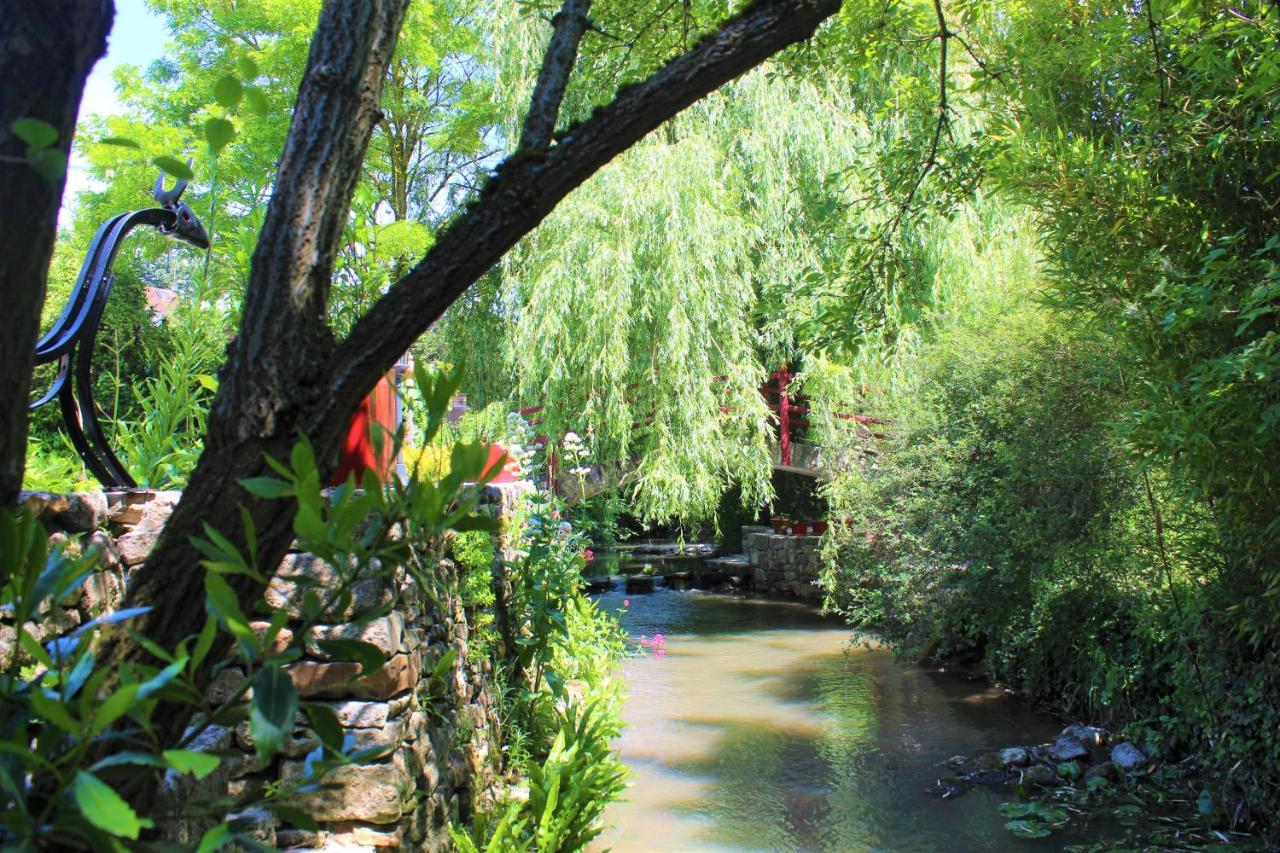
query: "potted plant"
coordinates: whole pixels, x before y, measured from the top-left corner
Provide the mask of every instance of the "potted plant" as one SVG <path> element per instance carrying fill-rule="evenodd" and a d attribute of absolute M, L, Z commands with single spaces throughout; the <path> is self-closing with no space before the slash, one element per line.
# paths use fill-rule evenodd
<path fill-rule="evenodd" d="M 780 534 L 787 533 L 791 521 L 786 515 L 776 515 L 771 518 L 771 525 L 774 532 Z"/>
<path fill-rule="evenodd" d="M 794 535 L 807 535 L 809 528 L 809 523 L 805 521 L 795 521 L 792 526 L 792 531 Z"/>

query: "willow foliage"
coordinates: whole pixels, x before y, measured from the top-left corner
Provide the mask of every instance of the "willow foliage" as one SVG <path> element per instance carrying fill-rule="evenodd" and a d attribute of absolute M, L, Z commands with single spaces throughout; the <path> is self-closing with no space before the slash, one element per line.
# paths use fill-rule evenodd
<path fill-rule="evenodd" d="M 592 435 L 599 459 L 635 465 L 627 477 L 637 513 L 652 520 L 709 516 L 730 483 L 740 483 L 745 501 L 756 506 L 770 500 L 770 416 L 758 391 L 768 369 L 798 363 L 808 343 L 795 333 L 814 317 L 823 294 L 804 291 L 803 282 L 824 279 L 846 265 L 841 214 L 848 206 L 848 183 L 837 179 L 867 134 L 862 118 L 821 85 L 779 75 L 776 70 L 755 72 L 698 106 L 605 169 L 570 197 L 504 264 L 502 296 L 484 310 L 509 312 L 508 365 L 519 379 L 523 402 L 544 404 L 543 429 L 553 437 L 572 430 Z"/>
<path fill-rule="evenodd" d="M 742 243 L 746 226 L 723 179 L 727 164 L 706 140 L 694 137 L 671 144 L 647 144 L 602 173 L 587 189 L 572 196 L 508 262 L 508 285 L 521 307 L 512 332 L 511 355 L 519 365 L 522 391 L 528 400 L 545 400 L 544 427 L 550 435 L 585 429 L 604 458 L 638 460 L 633 476 L 637 509 L 649 518 L 710 514 L 729 480 L 739 480 L 752 500 L 767 500 L 769 471 L 766 440 L 766 410 L 757 389 L 764 378 L 749 317 L 754 300 L 746 256 L 724 248 Z"/>

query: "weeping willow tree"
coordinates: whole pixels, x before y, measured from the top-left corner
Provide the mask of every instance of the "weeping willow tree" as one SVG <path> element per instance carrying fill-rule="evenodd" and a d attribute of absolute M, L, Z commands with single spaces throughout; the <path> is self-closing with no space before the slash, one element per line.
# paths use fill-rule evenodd
<path fill-rule="evenodd" d="M 707 517 L 735 482 L 750 505 L 769 501 L 771 419 L 758 390 L 770 370 L 845 363 L 861 377 L 876 365 L 887 369 L 928 323 L 931 307 L 945 300 L 947 285 L 933 246 L 958 207 L 945 199 L 964 193 L 963 152 L 973 129 L 946 111 L 946 142 L 929 151 L 935 130 L 936 66 L 926 50 L 915 56 L 882 44 L 872 73 L 866 56 L 846 56 L 847 47 L 883 23 L 861 6 L 841 16 L 836 38 L 751 73 L 690 110 L 584 184 L 449 315 L 441 329 L 442 352 L 467 355 L 477 399 L 487 402 L 512 389 L 523 405 L 542 405 L 540 429 L 554 440 L 571 430 L 591 436 L 597 459 L 621 467 L 634 510 L 650 521 Z M 566 114 L 585 117 L 605 92 L 644 73 L 651 56 L 671 47 L 703 16 L 724 13 L 723 2 L 685 3 L 685 14 L 648 29 L 644 3 L 602 5 L 584 44 L 580 72 L 566 97 Z M 545 33 L 531 16 L 509 6 L 494 10 L 493 92 L 500 133 L 514 138 Z M 932 3 L 893 3 L 894 29 L 927 33 L 934 24 Z M 967 61 L 948 61 L 953 87 Z"/>
<path fill-rule="evenodd" d="M 507 265 L 507 286 L 518 308 L 518 322 L 511 327 L 510 356 L 519 367 L 522 397 L 546 402 L 542 423 L 550 436 L 574 430 L 590 435 L 601 458 L 638 461 L 629 477 L 637 510 L 649 519 L 710 514 L 729 480 L 740 481 L 751 501 L 768 499 L 767 411 L 758 390 L 765 376 L 756 348 L 758 336 L 750 321 L 755 299 L 745 238 L 748 229 L 728 181 L 728 163 L 708 139 L 692 136 L 642 148 L 606 172 L 526 242 Z"/>
<path fill-rule="evenodd" d="M 452 350 L 471 353 L 477 384 L 488 398 L 496 375 L 510 379 L 524 405 L 542 405 L 540 429 L 555 439 L 571 430 L 590 436 L 597 459 L 620 464 L 634 511 L 650 521 L 709 517 L 730 485 L 738 484 L 747 503 L 762 505 L 771 500 L 771 416 L 759 391 L 769 369 L 799 362 L 807 345 L 795 331 L 814 319 L 814 297 L 788 298 L 842 263 L 838 212 L 847 207 L 848 183 L 838 180 L 866 134 L 864 119 L 847 103 L 839 103 L 828 88 L 771 70 L 750 74 L 613 163 L 575 193 L 505 260 L 498 276 L 480 287 L 445 323 Z"/>

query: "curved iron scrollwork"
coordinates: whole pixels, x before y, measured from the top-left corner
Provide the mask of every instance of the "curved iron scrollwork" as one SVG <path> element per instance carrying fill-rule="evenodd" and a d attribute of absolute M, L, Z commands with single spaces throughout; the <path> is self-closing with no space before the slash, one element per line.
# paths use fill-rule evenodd
<path fill-rule="evenodd" d="M 94 476 L 107 488 L 131 488 L 137 485 L 110 447 L 98 419 L 92 395 L 91 370 L 92 355 L 102 315 L 114 281 L 113 267 L 121 241 L 135 228 L 146 225 L 155 226 L 160 233 L 202 249 L 209 248 L 209 238 L 191 208 L 179 199 L 189 183 L 180 179 L 172 189 L 165 189 L 162 171 L 151 192 L 160 207 L 116 215 L 101 226 L 95 234 L 68 302 L 53 326 L 36 344 L 36 365 L 58 361 L 58 372 L 48 391 L 28 407 L 34 410 L 58 397 L 63 420 L 75 449 Z"/>

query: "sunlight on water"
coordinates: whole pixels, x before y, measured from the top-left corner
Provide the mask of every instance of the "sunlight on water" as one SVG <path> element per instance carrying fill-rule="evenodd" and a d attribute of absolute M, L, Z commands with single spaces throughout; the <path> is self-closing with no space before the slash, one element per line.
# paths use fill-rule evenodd
<path fill-rule="evenodd" d="M 996 806 L 1011 794 L 979 789 L 957 800 L 942 801 L 924 793 L 938 778 L 937 764 L 954 754 L 1050 739 L 1058 729 L 1052 721 L 1033 715 L 988 686 L 897 664 L 888 650 L 852 644 L 849 630 L 801 605 L 747 600 L 696 592 L 661 591 L 651 595 L 605 594 L 600 601 L 610 610 L 632 601 L 622 623 L 635 640 L 663 634 L 665 654 L 639 656 L 623 665 L 630 696 L 623 711 L 627 726 L 618 746 L 633 775 L 626 800 L 605 813 L 611 828 L 593 849 L 624 851 L 759 850 L 895 850 L 928 851 L 1047 850 L 1082 841 L 1079 837 L 1036 842 L 1017 841 L 1005 831 Z"/>

